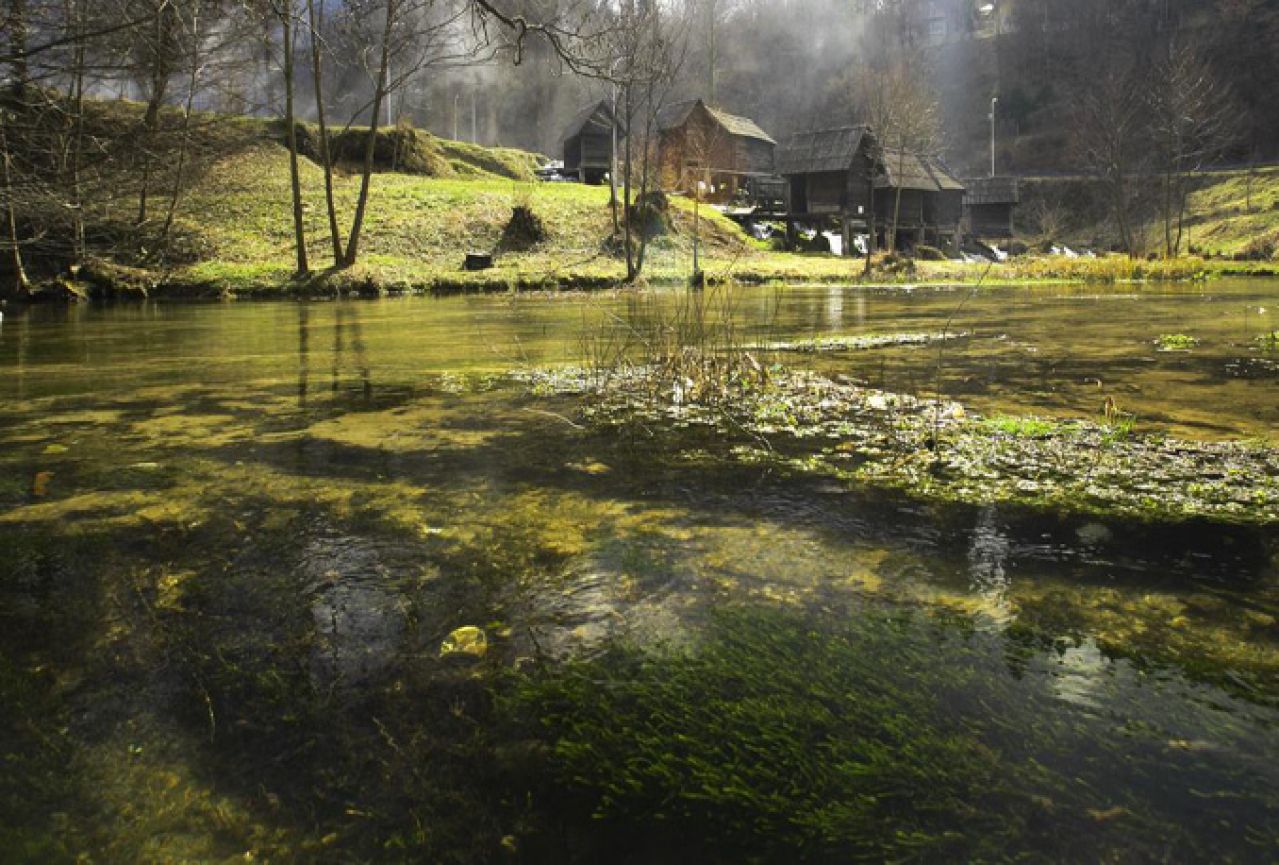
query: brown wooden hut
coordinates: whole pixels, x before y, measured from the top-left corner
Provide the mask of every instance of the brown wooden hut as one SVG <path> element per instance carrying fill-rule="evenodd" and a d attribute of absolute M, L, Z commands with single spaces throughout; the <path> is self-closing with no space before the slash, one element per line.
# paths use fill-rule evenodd
<path fill-rule="evenodd" d="M 658 132 L 658 163 L 663 186 L 687 193 L 699 179 L 715 186 L 715 193 L 709 197 L 716 201 L 729 200 L 748 178 L 773 175 L 775 141 L 753 121 L 710 107 L 699 99 L 666 106 L 656 117 Z"/>
<path fill-rule="evenodd" d="M 798 221 L 839 217 L 846 235 L 851 231 L 867 232 L 873 224 L 876 247 L 884 245 L 893 228 L 895 211 L 899 247 L 925 243 L 948 246 L 957 241 L 962 211 L 964 185 L 937 158 L 881 147 L 870 127 L 850 126 L 794 134 L 777 153 L 778 172 L 787 179 L 789 188 L 788 213 Z"/>
<path fill-rule="evenodd" d="M 895 224 L 897 231 L 896 247 L 907 248 L 923 243 L 945 247 L 957 244 L 963 207 L 964 186 L 938 158 L 884 147 L 880 152 L 880 170 L 875 181 L 875 209 L 878 231 L 884 241 Z"/>
<path fill-rule="evenodd" d="M 1014 211 L 1019 202 L 1019 185 L 1016 177 L 991 177 L 969 180 L 964 199 L 965 217 L 968 233 L 976 237 L 1001 238 L 1011 238 L 1014 232 Z"/>
<path fill-rule="evenodd" d="M 611 168 L 612 137 L 615 120 L 613 112 L 607 100 L 583 108 L 571 121 L 564 134 L 562 148 L 564 167 L 563 171 L 567 175 L 576 174 L 581 182 L 593 184 L 601 183 Z M 619 141 L 623 131 L 619 128 Z"/>
<path fill-rule="evenodd" d="M 785 177 L 788 183 L 787 211 L 799 215 L 845 215 L 861 224 L 864 230 L 871 213 L 873 188 L 872 183 L 877 172 L 878 144 L 867 126 L 850 126 L 794 134 L 777 153 L 777 173 Z"/>

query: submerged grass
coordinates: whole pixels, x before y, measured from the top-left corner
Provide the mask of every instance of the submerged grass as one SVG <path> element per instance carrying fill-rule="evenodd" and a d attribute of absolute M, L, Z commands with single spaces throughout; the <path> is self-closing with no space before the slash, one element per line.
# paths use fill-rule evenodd
<path fill-rule="evenodd" d="M 583 793 L 592 815 L 616 832 L 634 831 L 638 821 L 660 837 L 659 847 L 684 838 L 691 858 L 706 861 L 770 861 L 785 853 L 803 861 L 835 855 L 877 861 L 958 856 L 1004 820 L 976 820 L 963 832 L 945 814 L 990 812 L 1004 790 L 996 754 L 948 710 L 947 695 L 975 685 L 977 671 L 965 660 L 961 643 L 953 661 L 938 668 L 912 633 L 919 626 L 906 616 L 868 616 L 853 626 L 819 629 L 801 615 L 739 608 L 715 614 L 709 633 L 696 648 L 654 654 L 619 647 L 603 658 L 525 680 L 514 704 L 519 713 L 532 713 L 554 746 L 554 764 L 565 784 Z"/>
<path fill-rule="evenodd" d="M 1109 861 L 1115 854 L 1142 861 L 1168 844 L 1171 815 L 1091 784 L 1092 769 L 1062 771 L 1061 757 L 1071 753 L 1114 777 L 1141 777 L 1146 763 L 1166 748 L 1156 718 L 1140 717 L 1122 736 L 1064 707 L 1046 687 L 1056 676 L 1028 675 L 1033 653 L 974 632 L 957 619 L 867 607 L 825 616 L 773 607 L 732 607 L 717 611 L 695 646 L 654 651 L 618 645 L 601 657 L 523 677 L 508 712 L 537 719 L 536 733 L 551 747 L 551 764 L 567 794 L 562 810 L 580 821 L 593 816 L 599 827 L 582 851 L 584 861 L 628 849 L 641 862 L 678 848 L 687 862 L 1011 861 L 1011 851 L 1034 850 L 1047 861 Z M 1256 801 L 1248 806 L 1249 838 L 1239 853 L 1266 840 Z M 1221 815 L 1234 806 L 1206 804 Z M 1024 747 L 1033 738 L 1039 760 Z"/>

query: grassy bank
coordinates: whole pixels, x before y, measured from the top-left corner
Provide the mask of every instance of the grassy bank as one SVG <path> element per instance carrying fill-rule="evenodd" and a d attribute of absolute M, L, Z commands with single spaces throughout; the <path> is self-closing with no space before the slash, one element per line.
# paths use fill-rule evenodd
<path fill-rule="evenodd" d="M 525 182 L 480 171 L 437 178 L 389 171 L 375 175 L 361 264 L 350 270 L 323 272 L 307 281 L 292 281 L 292 242 L 286 153 L 278 145 L 264 144 L 214 163 L 189 199 L 182 219 L 185 232 L 201 237 L 202 259 L 163 274 L 162 285 L 171 292 L 197 295 L 362 292 L 437 292 L 524 289 L 601 288 L 622 284 L 627 269 L 616 245 L 609 245 L 612 223 L 607 187 Z M 706 207 L 699 212 L 703 267 L 711 280 L 734 279 L 745 282 L 914 284 L 1064 282 L 1122 283 L 1201 279 L 1217 274 L 1279 274 L 1279 265 L 1188 258 L 1150 262 L 1112 255 L 1096 259 L 1033 255 L 995 266 L 949 261 L 896 264 L 878 259 L 868 275 L 862 260 L 829 255 L 775 252 L 748 238 L 735 224 Z M 672 198 L 671 231 L 652 240 L 645 266 L 645 278 L 652 283 L 683 283 L 691 273 L 694 223 L 691 201 Z M 303 162 L 307 228 L 313 262 L 322 268 L 330 258 L 320 170 L 313 163 Z M 546 227 L 546 239 L 528 250 L 502 250 L 499 240 L 516 205 L 530 207 Z M 496 251 L 495 267 L 476 273 L 461 270 L 465 251 Z M 353 211 L 359 178 L 342 175 L 337 184 L 338 206 L 344 214 Z M 449 142 L 447 148 L 471 149 L 472 165 L 483 162 L 485 149 Z"/>
<path fill-rule="evenodd" d="M 404 125 L 380 131 L 374 145 L 376 170 L 358 267 L 334 270 L 315 128 L 298 126 L 305 216 L 313 276 L 295 280 L 286 129 L 278 121 L 197 113 L 184 133 L 180 112 L 165 111 L 148 147 L 157 155 L 145 165 L 129 145 L 140 133 L 142 105 L 118 100 L 88 104 L 85 129 L 103 156 L 85 176 L 85 223 L 91 261 L 69 282 L 54 283 L 47 297 L 151 295 L 204 297 L 313 295 L 606 288 L 623 284 L 627 267 L 614 231 L 607 188 L 537 182 L 532 171 L 542 158 L 528 152 L 447 141 Z M 1152 262 L 1115 257 L 1026 256 L 998 265 L 952 261 L 915 261 L 879 256 L 867 272 L 862 259 L 774 251 L 710 208 L 702 208 L 699 220 L 702 265 L 710 281 L 854 284 L 1017 284 L 1041 282 L 1123 283 L 1196 280 L 1219 274 L 1279 276 L 1279 263 L 1194 257 Z M 1226 252 L 1263 247 L 1279 236 L 1279 170 L 1245 176 L 1221 175 L 1192 198 L 1191 244 Z M 51 198 L 31 202 L 19 231 L 40 240 L 28 252 L 35 277 L 64 276 L 72 256 L 69 208 Z M 695 227 L 691 201 L 673 198 L 666 231 L 651 242 L 643 277 L 651 283 L 683 284 L 691 275 Z M 340 163 L 335 192 L 344 233 L 354 209 L 360 181 L 353 168 L 368 144 L 368 130 L 356 128 L 336 132 L 332 148 Z M 33 122 L 13 133 L 23 169 L 36 174 L 60 132 Z M 530 208 L 546 229 L 542 241 L 516 249 L 502 243 L 503 231 L 516 206 Z M 187 188 L 180 198 L 172 232 L 160 239 L 180 143 L 184 142 Z M 466 251 L 495 252 L 495 267 L 470 273 L 460 267 Z M 150 217 L 140 225 L 135 222 L 141 179 L 152 171 Z"/>
<path fill-rule="evenodd" d="M 1216 171 L 1194 177 L 1187 203 L 1181 249 L 1210 260 L 1210 270 L 1228 273 L 1275 273 L 1279 268 L 1279 167 L 1269 166 L 1250 170 Z M 1117 242 L 1107 191 L 1099 181 L 1077 177 L 1023 178 L 1022 204 L 1017 213 L 1018 231 L 1032 244 L 1045 238 L 1083 248 L 1106 249 Z M 1154 253 L 1163 249 L 1164 241 L 1155 184 L 1140 184 L 1140 195 L 1134 206 L 1137 240 Z"/>

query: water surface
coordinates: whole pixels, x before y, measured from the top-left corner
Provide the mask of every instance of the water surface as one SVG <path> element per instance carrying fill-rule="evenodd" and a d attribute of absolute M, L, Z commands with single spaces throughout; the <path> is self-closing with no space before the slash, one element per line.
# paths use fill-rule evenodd
<path fill-rule="evenodd" d="M 723 707 L 766 693 L 790 694 L 778 729 L 807 729 L 820 700 L 803 688 L 802 659 L 844 689 L 827 706 L 882 705 L 883 736 L 904 742 L 885 757 L 911 796 L 946 788 L 926 822 L 905 805 L 884 805 L 877 824 L 915 830 L 924 860 L 1002 859 L 1030 850 L 1043 861 L 1272 861 L 1279 847 L 1279 565 L 1274 531 L 1198 524 L 1161 526 L 929 503 L 689 457 L 676 442 L 591 435 L 576 423 L 572 399 L 535 396 L 503 376 L 513 368 L 608 360 L 651 335 L 682 293 L 9 310 L 0 326 L 0 687 L 10 755 L 0 783 L 0 840 L 20 861 L 680 861 L 683 819 L 709 840 L 701 861 L 741 861 L 742 827 L 766 812 L 753 796 L 705 795 L 654 832 L 653 789 L 683 802 L 692 779 L 627 774 L 620 767 L 652 764 L 653 730 L 627 707 L 668 706 L 673 719 L 655 735 L 663 755 L 731 742 L 760 770 L 736 781 L 764 785 L 787 769 L 788 746 L 750 713 L 717 742 L 679 692 L 642 691 L 618 706 L 576 691 L 581 717 L 617 717 L 616 774 L 639 785 L 609 797 L 606 820 L 591 820 L 606 799 L 573 783 L 537 738 L 603 735 L 591 727 L 529 729 L 502 696 L 512 673 L 596 663 L 594 681 L 624 675 L 600 649 L 619 640 L 694 682 Z M 749 289 L 711 298 L 709 316 L 729 315 L 740 343 L 924 331 L 969 335 L 932 345 L 773 357 L 896 390 L 938 389 L 980 411 L 1097 418 L 1107 396 L 1135 415 L 1140 429 L 1204 438 L 1277 438 L 1277 358 L 1255 340 L 1278 326 L 1279 285 L 1238 282 L 1101 294 L 1093 289 L 902 291 L 832 288 Z M 858 811 L 849 808 L 824 843 L 779 824 L 747 846 L 775 862 L 854 850 Z M 477 667 L 439 658 L 439 643 L 454 627 L 483 626 L 490 654 Z M 793 776 L 767 800 L 792 818 L 810 808 Z M 1158 335 L 1184 332 L 1200 341 L 1187 353 L 1157 352 Z M 767 633 L 827 635 L 794 656 Z M 950 746 L 982 755 L 980 764 L 935 765 Z M 662 652 L 706 653 L 691 672 Z"/>

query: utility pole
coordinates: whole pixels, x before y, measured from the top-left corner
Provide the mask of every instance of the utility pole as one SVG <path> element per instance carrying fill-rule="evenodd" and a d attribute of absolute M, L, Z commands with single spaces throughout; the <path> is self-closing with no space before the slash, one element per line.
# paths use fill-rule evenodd
<path fill-rule="evenodd" d="M 472 143 L 478 144 L 477 121 L 477 96 L 476 89 L 473 89 L 471 96 L 471 132 L 470 139 Z"/>
<path fill-rule="evenodd" d="M 458 122 L 460 93 L 455 93 L 453 104 L 453 120 L 452 139 L 455 141 L 459 140 L 459 126 Z"/>
<path fill-rule="evenodd" d="M 704 181 L 698 180 L 694 187 L 694 226 L 693 249 L 693 272 L 690 284 L 695 288 L 703 286 L 704 280 L 701 270 L 699 254 L 700 250 L 700 222 L 699 209 L 700 199 L 706 186 Z"/>
<path fill-rule="evenodd" d="M 996 106 L 998 101 L 998 97 L 992 97 L 991 102 L 991 106 L 989 118 L 990 122 L 990 156 L 991 164 L 990 175 L 993 179 L 996 174 Z"/>

